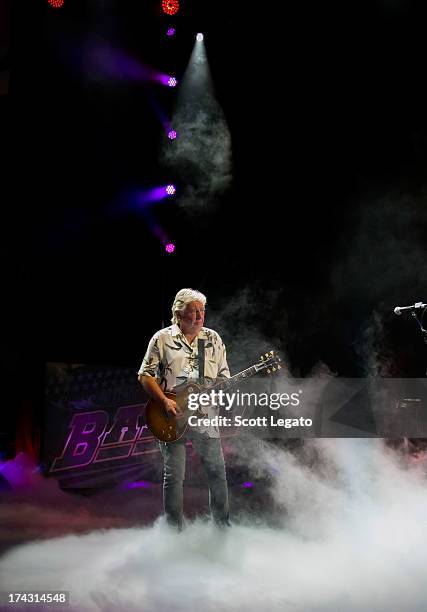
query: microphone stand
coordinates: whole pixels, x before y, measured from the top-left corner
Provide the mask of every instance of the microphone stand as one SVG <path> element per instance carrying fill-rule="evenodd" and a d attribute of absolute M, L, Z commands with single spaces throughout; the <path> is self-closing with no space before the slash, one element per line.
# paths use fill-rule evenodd
<path fill-rule="evenodd" d="M 415 319 L 417 323 L 418 324 L 423 337 L 425 343 L 427 344 L 427 331 L 423 326 L 423 320 L 424 316 L 427 311 L 427 308 L 425 308 L 422 313 L 420 317 L 418 317 L 415 310 L 412 311 L 411 314 Z M 426 372 L 426 377 L 427 375 L 427 370 Z"/>
<path fill-rule="evenodd" d="M 427 331 L 423 326 L 423 319 L 425 314 L 427 310 L 427 308 L 425 308 L 422 313 L 420 319 L 417 315 L 416 311 L 414 309 L 411 313 L 411 314 L 415 319 L 419 326 L 421 332 L 423 336 L 424 341 L 427 345 Z"/>

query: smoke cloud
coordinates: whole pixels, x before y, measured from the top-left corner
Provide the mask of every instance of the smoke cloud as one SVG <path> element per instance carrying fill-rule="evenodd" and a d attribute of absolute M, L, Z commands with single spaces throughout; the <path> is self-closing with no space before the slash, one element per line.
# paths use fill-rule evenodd
<path fill-rule="evenodd" d="M 265 510 L 275 521 L 275 527 L 261 521 L 254 515 L 224 531 L 196 519 L 181 533 L 172 532 L 160 519 L 148 527 L 99 530 L 83 535 L 69 535 L 45 541 L 33 541 L 10 550 L 0 561 L 2 589 L 19 590 L 65 589 L 71 591 L 71 611 L 96 610 L 102 611 L 139 610 L 150 612 L 197 610 L 234 612 L 243 609 L 250 611 L 359 612 L 367 610 L 379 612 L 399 612 L 403 609 L 420 612 L 425 610 L 427 545 L 425 465 L 409 466 L 376 440 L 325 440 L 308 442 L 298 455 L 262 442 L 239 448 L 239 459 L 247 462 L 253 474 L 270 478 L 269 494 L 265 498 Z"/>

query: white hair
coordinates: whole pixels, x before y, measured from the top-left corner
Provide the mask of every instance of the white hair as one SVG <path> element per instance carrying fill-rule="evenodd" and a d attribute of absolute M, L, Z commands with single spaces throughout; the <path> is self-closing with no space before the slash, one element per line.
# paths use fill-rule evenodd
<path fill-rule="evenodd" d="M 184 288 L 179 291 L 176 295 L 172 307 L 172 318 L 171 320 L 173 324 L 178 324 L 177 312 L 181 312 L 185 309 L 186 305 L 193 301 L 198 301 L 205 305 L 207 300 L 205 295 L 198 291 L 190 288 Z"/>

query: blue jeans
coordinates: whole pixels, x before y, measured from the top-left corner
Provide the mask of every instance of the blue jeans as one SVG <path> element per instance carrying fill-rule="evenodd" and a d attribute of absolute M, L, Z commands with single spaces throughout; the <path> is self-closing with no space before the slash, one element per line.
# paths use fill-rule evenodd
<path fill-rule="evenodd" d="M 183 520 L 183 485 L 185 476 L 186 454 L 186 440 L 191 439 L 193 445 L 200 457 L 208 480 L 209 492 L 209 505 L 213 519 L 220 525 L 228 524 L 229 511 L 228 492 L 224 460 L 220 439 L 207 437 L 196 432 L 192 432 L 173 443 L 159 442 L 164 463 L 163 498 L 165 516 L 169 524 L 181 528 Z"/>

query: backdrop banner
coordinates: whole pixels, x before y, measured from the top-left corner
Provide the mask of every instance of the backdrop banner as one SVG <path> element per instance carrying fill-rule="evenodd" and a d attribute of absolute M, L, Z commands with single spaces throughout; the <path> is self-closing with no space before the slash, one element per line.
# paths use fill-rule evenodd
<path fill-rule="evenodd" d="M 158 444 L 143 422 L 143 414 L 147 396 L 142 387 L 138 382 L 135 369 L 130 368 L 58 363 L 46 363 L 45 410 L 42 426 L 42 442 L 41 457 L 45 475 L 58 478 L 62 488 L 96 488 L 122 482 L 131 484 L 141 480 L 160 481 L 162 466 Z"/>

